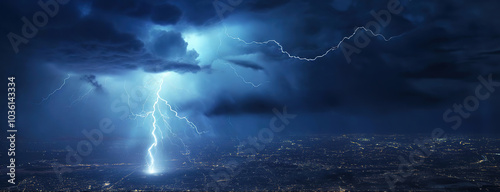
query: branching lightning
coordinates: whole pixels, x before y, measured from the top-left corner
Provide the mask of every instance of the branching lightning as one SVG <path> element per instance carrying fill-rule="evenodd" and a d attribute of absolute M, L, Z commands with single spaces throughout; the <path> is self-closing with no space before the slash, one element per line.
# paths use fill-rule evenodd
<path fill-rule="evenodd" d="M 42 99 L 42 101 L 38 104 L 40 104 L 46 101 L 47 100 L 53 95 L 57 92 L 59 91 L 65 86 L 66 82 L 71 76 L 69 73 L 65 79 L 64 79 L 62 84 L 59 86 L 61 87 L 59 87 L 52 92 L 46 97 Z"/>
<path fill-rule="evenodd" d="M 255 88 L 259 87 L 263 84 L 261 83 L 259 83 L 257 84 L 250 81 L 248 81 L 241 75 L 240 75 L 234 66 L 233 67 L 230 63 L 226 63 L 233 71 L 235 75 L 239 78 L 246 84 L 248 84 Z M 217 49 L 217 55 L 219 55 L 220 48 L 222 45 L 222 40 L 220 36 L 219 37 L 219 45 Z M 226 30 L 226 35 L 227 33 L 227 28 Z"/>
<path fill-rule="evenodd" d="M 324 57 L 330 53 L 330 52 L 338 49 L 344 41 L 348 40 L 355 36 L 358 32 L 362 30 L 362 31 L 367 32 L 374 36 L 378 37 L 382 37 L 384 41 L 388 41 L 393 40 L 391 39 L 404 35 L 402 34 L 398 35 L 387 38 L 383 35 L 381 34 L 375 33 L 371 30 L 364 27 L 357 27 L 353 32 L 351 35 L 343 37 L 341 41 L 334 46 L 328 49 L 327 51 L 320 55 L 315 56 L 310 58 L 297 56 L 291 54 L 287 51 L 284 48 L 278 41 L 274 40 L 269 40 L 260 42 L 258 41 L 251 41 L 249 42 L 242 39 L 238 37 L 231 36 L 227 31 L 227 29 L 225 25 L 224 27 L 226 36 L 232 39 L 237 40 L 244 43 L 248 45 L 254 44 L 261 45 L 272 43 L 277 44 L 275 45 L 279 46 L 280 50 L 283 54 L 286 54 L 289 58 L 296 59 L 304 61 L 314 61 L 320 58 Z"/>
<path fill-rule="evenodd" d="M 381 37 L 385 41 L 389 41 L 394 38 L 402 36 L 403 34 L 398 35 L 394 36 L 388 38 L 381 34 L 373 32 L 373 31 L 364 27 L 359 27 L 355 28 L 355 29 L 351 35 L 343 37 L 336 45 L 330 48 L 320 55 L 315 56 L 310 58 L 293 55 L 284 49 L 284 48 L 278 41 L 274 40 L 260 41 L 262 42 L 256 41 L 247 41 L 242 39 L 238 37 L 235 37 L 229 34 L 225 25 L 224 26 L 224 32 L 226 36 L 230 38 L 244 43 L 248 45 L 256 44 L 257 45 L 263 45 L 273 43 L 277 45 L 282 53 L 287 55 L 289 58 L 296 59 L 303 61 L 307 61 L 310 62 L 326 56 L 331 52 L 336 50 L 340 48 L 340 47 L 344 41 L 352 39 L 358 32 L 362 31 L 367 32 L 376 37 Z M 242 80 L 245 84 L 249 84 L 255 88 L 260 87 L 262 83 L 257 84 L 253 82 L 247 80 L 241 75 L 237 71 L 231 64 L 227 64 L 233 71 L 236 76 Z M 222 43 L 223 42 L 219 36 L 219 47 L 217 52 L 219 55 L 219 50 Z"/>
<path fill-rule="evenodd" d="M 168 112 L 172 114 L 178 119 L 182 120 L 198 134 L 202 134 L 206 131 L 199 131 L 198 127 L 191 121 L 185 116 L 181 116 L 178 112 L 166 99 L 161 96 L 162 89 L 164 81 L 163 76 L 159 81 L 159 86 L 155 93 L 156 98 L 153 103 L 150 111 L 144 111 L 145 101 L 143 105 L 142 112 L 137 114 L 131 112 L 131 116 L 135 118 L 146 118 L 151 115 L 152 120 L 151 127 L 152 125 L 151 136 L 153 140 L 152 144 L 148 147 L 147 151 L 147 155 L 149 159 L 148 164 L 148 173 L 155 173 L 157 170 L 157 163 L 155 159 L 158 148 L 159 141 L 162 141 L 164 135 L 162 129 L 163 127 L 169 132 L 165 136 L 174 144 L 171 137 L 174 137 L 179 140 L 181 145 L 187 150 L 185 154 L 189 155 L 189 151 L 183 140 L 173 131 L 171 126 L 169 122 L 170 116 L 166 113 Z M 161 109 L 167 109 L 167 111 Z M 125 83 L 124 86 L 125 89 Z"/>
<path fill-rule="evenodd" d="M 237 71 L 231 64 L 227 63 L 227 64 L 231 69 L 232 67 L 232 69 L 237 77 L 239 77 L 245 84 L 249 84 L 255 88 L 259 87 L 263 84 L 262 83 L 256 84 L 252 82 L 248 81 L 242 76 L 240 74 L 239 75 Z"/>

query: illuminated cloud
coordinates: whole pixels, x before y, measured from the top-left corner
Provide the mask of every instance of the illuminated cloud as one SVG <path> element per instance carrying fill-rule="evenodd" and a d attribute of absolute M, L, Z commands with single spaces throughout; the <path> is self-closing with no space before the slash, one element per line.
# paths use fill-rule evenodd
<path fill-rule="evenodd" d="M 73 0 L 60 8 L 60 12 L 27 44 L 21 44 L 19 54 L 14 54 L 12 47 L 6 38 L 0 44 L 3 63 L 15 63 L 2 71 L 16 70 L 26 80 L 57 87 L 67 74 L 83 75 L 92 74 L 98 79 L 105 76 L 116 77 L 130 75 L 129 81 L 140 81 L 135 73 L 156 73 L 175 72 L 182 76 L 180 81 L 168 86 L 178 85 L 180 89 L 170 94 L 183 93 L 177 102 L 185 110 L 207 115 L 212 118 L 235 115 L 252 117 L 273 112 L 265 108 L 287 105 L 306 119 L 313 121 L 316 114 L 328 115 L 339 121 L 349 121 L 350 117 L 365 120 L 380 119 L 370 130 L 389 130 L 389 119 L 399 125 L 408 125 L 417 117 L 441 117 L 440 110 L 452 101 L 459 100 L 469 93 L 479 74 L 491 73 L 495 77 L 500 77 L 498 46 L 500 40 L 496 37 L 500 31 L 500 25 L 497 20 L 499 12 L 492 8 L 496 2 L 469 2 L 401 1 L 405 9 L 400 15 L 392 15 L 390 24 L 381 31 L 384 36 L 405 35 L 387 42 L 379 38 L 371 38 L 371 43 L 358 54 L 353 55 L 351 64 L 346 61 L 342 51 L 334 51 L 312 63 L 289 58 L 276 44 L 248 45 L 226 36 L 225 29 L 232 36 L 251 41 L 275 40 L 291 54 L 309 58 L 323 53 L 359 27 L 374 19 L 370 12 L 385 9 L 388 1 L 314 1 L 244 1 L 227 14 L 221 23 L 211 1 L 188 0 L 184 1 L 128 0 L 93 1 Z M 7 17 L 2 17 L 1 34 L 20 33 L 23 24 L 20 18 L 40 10 L 37 4 L 24 1 L 8 1 L 0 9 Z M 46 88 L 26 87 L 27 95 L 33 94 L 40 98 L 47 96 Z M 330 121 L 320 119 L 316 126 L 328 127 Z M 433 122 L 418 121 L 419 126 L 433 125 Z M 499 101 L 492 99 L 487 105 L 498 106 Z M 500 114 L 495 109 L 483 113 Z M 260 87 L 249 86 L 246 82 L 253 82 Z M 479 122 L 484 120 L 471 118 L 470 122 Z M 228 63 L 237 69 L 237 74 L 229 67 Z M 402 117 L 388 119 L 391 114 Z M 115 82 L 108 87 L 123 85 Z M 500 125 L 499 121 L 489 124 Z M 182 92 L 185 88 L 192 92 Z"/>

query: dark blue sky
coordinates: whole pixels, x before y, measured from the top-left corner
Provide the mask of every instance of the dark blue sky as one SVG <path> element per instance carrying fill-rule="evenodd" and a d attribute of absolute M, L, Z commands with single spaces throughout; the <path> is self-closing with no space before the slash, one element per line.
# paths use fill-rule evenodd
<path fill-rule="evenodd" d="M 99 120 L 105 117 L 111 118 L 119 128 L 112 135 L 121 138 L 148 138 L 150 119 L 132 118 L 120 119 L 122 106 L 136 114 L 152 106 L 158 85 L 144 83 L 146 78 L 164 79 L 161 94 L 181 115 L 187 117 L 202 130 L 208 132 L 199 137 L 237 136 L 254 135 L 273 118 L 273 108 L 281 109 L 286 105 L 289 113 L 297 114 L 282 134 L 367 133 L 430 133 L 435 127 L 441 127 L 450 133 L 472 133 L 485 134 L 498 133 L 499 122 L 500 91 L 494 92 L 483 86 L 481 93 L 491 93 L 489 98 L 482 100 L 466 119 L 456 112 L 448 114 L 449 120 L 443 120 L 443 114 L 455 104 L 463 104 L 468 96 L 474 96 L 477 86 L 482 85 L 478 75 L 500 81 L 499 52 L 500 17 L 498 1 L 401 1 L 402 12 L 391 15 L 391 20 L 378 32 L 386 37 L 398 36 L 388 41 L 371 35 L 361 30 L 351 39 L 340 45 L 356 45 L 356 39 L 362 35 L 369 38 L 369 44 L 347 59 L 341 49 L 334 50 L 314 61 L 303 61 L 284 54 L 274 42 L 263 44 L 248 44 L 234 39 L 239 38 L 248 42 L 274 40 L 280 44 L 286 52 L 294 56 L 312 58 L 323 53 L 354 32 L 355 28 L 377 20 L 372 14 L 387 10 L 387 5 L 398 1 L 371 1 L 351 0 L 311 1 L 287 0 L 268 1 L 264 0 L 243 1 L 236 6 L 224 1 L 209 1 L 187 0 L 182 1 L 138 0 L 71 0 L 65 5 L 60 4 L 57 13 L 26 42 L 20 43 L 16 54 L 9 39 L 9 32 L 22 36 L 23 16 L 32 22 L 32 15 L 44 9 L 34 1 L 4 1 L 0 7 L 3 39 L 0 44 L 4 77 L 16 75 L 18 96 L 18 125 L 25 130 L 22 136 L 36 140 L 83 137 L 80 131 L 98 126 Z M 134 94 L 135 87 L 145 87 L 144 98 L 137 104 L 115 104 L 116 100 L 122 101 L 124 94 Z M 175 131 L 190 129 L 188 125 L 172 120 Z M 60 86 L 69 75 L 66 84 L 47 99 L 49 94 Z M 458 123 L 457 117 L 462 122 L 456 131 L 450 128 Z M 224 14 L 217 15 L 216 7 Z"/>

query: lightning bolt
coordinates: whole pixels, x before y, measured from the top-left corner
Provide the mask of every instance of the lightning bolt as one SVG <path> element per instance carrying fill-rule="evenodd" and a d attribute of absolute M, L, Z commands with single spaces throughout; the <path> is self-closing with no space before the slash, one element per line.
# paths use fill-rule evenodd
<path fill-rule="evenodd" d="M 398 37 L 404 35 L 404 33 L 396 36 L 392 36 L 388 38 L 383 35 L 384 34 L 375 33 L 371 30 L 364 27 L 359 27 L 355 28 L 355 29 L 351 35 L 343 37 L 338 43 L 327 50 L 322 54 L 310 58 L 293 55 L 284 49 L 284 48 L 278 41 L 274 40 L 260 41 L 262 42 L 256 41 L 251 41 L 249 42 L 238 37 L 235 37 L 229 34 L 225 25 L 224 25 L 224 32 L 226 36 L 230 38 L 244 43 L 248 45 L 256 44 L 257 45 L 263 45 L 273 43 L 279 47 L 280 51 L 284 54 L 286 54 L 289 58 L 296 59 L 303 61 L 307 61 L 310 62 L 326 56 L 331 52 L 336 50 L 340 48 L 340 47 L 344 41 L 352 39 L 358 32 L 362 31 L 367 32 L 376 37 L 380 37 L 386 42 Z M 236 76 L 242 80 L 245 84 L 249 84 L 255 88 L 260 87 L 262 83 L 257 84 L 247 80 L 241 75 L 237 71 L 231 64 L 227 64 L 233 71 Z M 219 50 L 221 46 L 222 42 L 221 38 L 219 36 L 219 46 L 217 52 L 219 55 Z"/>
<path fill-rule="evenodd" d="M 256 84 L 252 82 L 248 81 L 242 76 L 240 74 L 239 75 L 237 71 L 231 64 L 227 63 L 227 64 L 231 69 L 232 67 L 232 69 L 237 77 L 239 77 L 245 84 L 249 84 L 255 88 L 259 87 L 263 84 L 262 83 Z"/>
<path fill-rule="evenodd" d="M 336 45 L 328 49 L 327 51 L 320 55 L 315 56 L 310 58 L 297 56 L 291 54 L 287 51 L 284 48 L 278 41 L 274 40 L 269 40 L 260 42 L 256 41 L 251 41 L 249 42 L 242 39 L 238 37 L 231 36 L 227 31 L 227 29 L 225 25 L 224 24 L 225 32 L 226 36 L 232 39 L 237 40 L 244 43 L 248 45 L 254 44 L 261 45 L 272 43 L 277 44 L 275 45 L 279 46 L 280 50 L 283 54 L 286 54 L 289 58 L 296 59 L 303 61 L 314 61 L 320 58 L 324 57 L 330 53 L 330 52 L 338 49 L 344 41 L 348 40 L 355 36 L 359 31 L 362 31 L 367 32 L 376 37 L 381 37 L 385 41 L 389 41 L 393 39 L 401 36 L 405 34 L 404 33 L 396 36 L 394 36 L 387 38 L 383 35 L 378 33 L 375 33 L 371 30 L 364 27 L 359 27 L 355 28 L 355 29 L 351 35 L 343 37 Z"/>
<path fill-rule="evenodd" d="M 158 87 L 154 95 L 156 96 L 153 103 L 150 111 L 144 111 L 145 102 L 143 106 L 142 112 L 135 114 L 132 111 L 131 116 L 135 118 L 146 118 L 150 116 L 152 117 L 152 121 L 151 125 L 152 129 L 150 134 L 153 140 L 152 144 L 147 148 L 148 163 L 148 167 L 147 171 L 151 174 L 157 172 L 157 164 L 155 158 L 158 148 L 159 142 L 163 140 L 163 133 L 162 128 L 165 128 L 168 132 L 167 137 L 173 144 L 178 145 L 173 141 L 171 137 L 174 137 L 179 140 L 181 145 L 186 149 L 185 155 L 189 155 L 190 152 L 183 140 L 173 131 L 171 126 L 168 121 L 171 117 L 166 113 L 168 112 L 174 116 L 178 119 L 182 120 L 198 134 L 206 133 L 206 131 L 200 131 L 196 125 L 185 116 L 181 116 L 178 112 L 166 99 L 161 96 L 162 89 L 164 81 L 164 74 L 159 81 Z M 125 83 L 124 86 L 125 89 Z M 130 101 L 129 104 L 130 107 Z"/>
<path fill-rule="evenodd" d="M 230 63 L 226 63 L 233 71 L 235 75 L 239 78 L 246 84 L 248 84 L 255 88 L 259 87 L 263 84 L 262 83 L 258 83 L 258 84 L 248 81 L 242 76 L 241 76 L 235 68 Z M 222 45 L 222 39 L 219 35 L 219 45 L 217 49 L 217 55 L 220 55 L 220 48 Z M 227 28 L 226 30 L 226 35 L 227 33 Z"/>
<path fill-rule="evenodd" d="M 81 101 L 89 94 L 94 90 L 94 87 L 91 87 L 89 90 L 82 95 L 80 96 L 71 103 L 68 107 L 71 107 L 75 104 Z"/>
<path fill-rule="evenodd" d="M 39 104 L 41 104 L 47 100 L 53 95 L 57 92 L 59 91 L 65 86 L 66 82 L 71 76 L 69 73 L 65 79 L 64 79 L 62 84 L 56 89 L 47 96 L 44 98 L 42 100 Z"/>
<path fill-rule="evenodd" d="M 77 98 L 69 105 L 67 106 L 70 108 L 75 104 L 80 102 L 84 101 L 84 100 L 89 94 L 95 90 L 96 90 L 96 87 L 92 86 L 85 92 L 85 93 L 81 95 Z M 106 78 L 104 78 L 103 86 L 106 85 L 108 78 L 107 76 Z"/>
<path fill-rule="evenodd" d="M 161 84 L 158 90 L 157 94 L 157 98 L 155 102 L 154 101 L 152 117 L 153 117 L 153 124 L 152 122 L 153 129 L 151 133 L 154 140 L 153 144 L 148 148 L 148 152 L 150 159 L 151 162 L 150 162 L 148 170 L 149 170 L 149 173 L 154 173 L 155 171 L 155 160 L 152 152 L 151 151 L 154 147 L 155 149 L 158 143 L 157 137 L 155 133 L 157 128 L 156 121 L 157 121 L 156 118 L 155 114 L 156 112 L 156 108 L 158 104 L 159 98 L 159 93 L 161 90 Z M 163 84 L 163 80 L 160 83 Z"/>

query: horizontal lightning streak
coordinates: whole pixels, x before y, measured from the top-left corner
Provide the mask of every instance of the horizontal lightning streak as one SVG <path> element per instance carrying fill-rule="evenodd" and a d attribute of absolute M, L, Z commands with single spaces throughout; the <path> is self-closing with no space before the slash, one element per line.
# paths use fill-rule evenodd
<path fill-rule="evenodd" d="M 237 40 L 244 43 L 248 45 L 253 44 L 263 45 L 266 44 L 273 43 L 280 47 L 280 51 L 284 54 L 285 54 L 290 58 L 296 59 L 304 61 L 314 61 L 320 58 L 324 57 L 330 53 L 330 52 L 338 49 L 344 41 L 348 40 L 355 36 L 356 35 L 358 31 L 362 30 L 366 32 L 368 32 L 372 35 L 378 37 L 382 37 L 385 41 L 389 41 L 394 38 L 401 36 L 402 34 L 395 36 L 394 36 L 387 38 L 383 35 L 381 34 L 375 33 L 371 30 L 364 27 L 357 27 L 351 35 L 343 37 L 341 41 L 336 45 L 327 50 L 326 52 L 320 55 L 314 56 L 316 57 L 309 58 L 297 56 L 291 54 L 287 51 L 284 50 L 284 48 L 278 41 L 274 40 L 269 40 L 260 42 L 256 41 L 253 41 L 249 42 L 242 39 L 241 38 L 232 36 L 228 34 L 227 29 L 224 25 L 226 36 L 232 39 Z"/>

